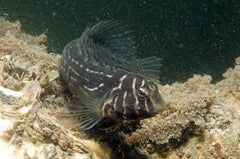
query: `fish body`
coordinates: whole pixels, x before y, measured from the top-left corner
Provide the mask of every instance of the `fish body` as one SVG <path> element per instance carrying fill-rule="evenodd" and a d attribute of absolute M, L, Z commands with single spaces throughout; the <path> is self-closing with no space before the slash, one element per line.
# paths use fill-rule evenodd
<path fill-rule="evenodd" d="M 87 27 L 81 36 L 81 37 L 72 41 L 66 45 L 62 53 L 59 72 L 62 78 L 66 83 L 71 92 L 79 99 L 79 105 L 71 106 L 69 107 L 72 114 L 79 117 L 79 126 L 83 129 L 87 130 L 93 127 L 104 118 L 110 118 L 118 120 L 139 119 L 149 117 L 157 114 L 165 105 L 157 86 L 154 81 L 156 81 L 159 72 L 160 62 L 158 58 L 153 57 L 142 59 L 137 59 L 135 56 L 135 52 L 134 43 L 131 39 L 130 32 L 125 31 L 117 21 L 102 21 L 91 27 Z"/>

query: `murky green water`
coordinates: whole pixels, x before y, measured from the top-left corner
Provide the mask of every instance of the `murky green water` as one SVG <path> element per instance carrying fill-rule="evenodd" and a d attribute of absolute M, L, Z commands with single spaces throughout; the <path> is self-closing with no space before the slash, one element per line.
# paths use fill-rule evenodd
<path fill-rule="evenodd" d="M 48 39 L 47 44 L 50 51 L 54 51 L 60 53 L 66 43 L 80 36 L 86 25 L 93 24 L 102 19 L 113 19 L 125 22 L 130 25 L 135 32 L 135 38 L 138 44 L 139 56 L 149 56 L 154 55 L 163 57 L 163 65 L 160 77 L 161 82 L 168 83 L 185 80 L 194 74 L 211 74 L 215 80 L 219 79 L 224 71 L 229 67 L 233 65 L 235 57 L 240 56 L 240 0 L 143 0 L 71 0 L 11 0 L 0 0 L 0 15 L 12 20 L 19 20 L 23 25 L 23 29 L 27 32 L 36 35 L 43 32 L 47 33 Z"/>

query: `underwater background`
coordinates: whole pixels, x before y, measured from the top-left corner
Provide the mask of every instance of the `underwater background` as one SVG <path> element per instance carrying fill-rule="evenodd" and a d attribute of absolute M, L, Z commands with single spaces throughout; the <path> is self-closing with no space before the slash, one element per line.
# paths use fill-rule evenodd
<path fill-rule="evenodd" d="M 49 52 L 55 52 L 60 54 L 64 46 L 73 39 L 78 38 L 86 27 L 104 19 L 112 19 L 121 21 L 129 25 L 134 32 L 134 38 L 137 44 L 138 56 L 143 57 L 154 56 L 163 57 L 163 64 L 159 78 L 162 83 L 171 83 L 177 81 L 183 81 L 193 76 L 193 74 L 209 74 L 213 77 L 213 81 L 221 80 L 223 72 L 234 64 L 235 57 L 240 56 L 240 0 L 142 0 L 74 0 L 70 1 L 66 0 L 47 0 L 43 1 L 35 0 L 0 0 L 0 16 L 12 21 L 19 20 L 24 31 L 31 34 L 36 35 L 43 33 L 47 34 L 47 44 Z"/>

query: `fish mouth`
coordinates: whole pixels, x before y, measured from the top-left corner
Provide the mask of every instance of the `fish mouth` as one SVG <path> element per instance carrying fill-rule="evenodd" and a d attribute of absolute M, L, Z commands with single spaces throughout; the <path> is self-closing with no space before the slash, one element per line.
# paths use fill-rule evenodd
<path fill-rule="evenodd" d="M 160 112 L 156 111 L 151 111 L 153 112 L 141 112 L 143 113 L 139 114 L 138 119 L 141 119 L 139 120 L 143 119 L 150 118 L 155 116 Z"/>
<path fill-rule="evenodd" d="M 161 112 L 162 112 L 163 109 L 161 105 L 161 108 L 153 111 L 149 112 L 149 116 L 151 117 L 155 116 Z"/>
<path fill-rule="evenodd" d="M 149 113 L 151 116 L 154 116 L 160 113 L 162 109 L 154 111 L 153 111 Z"/>
<path fill-rule="evenodd" d="M 139 112 L 135 114 L 135 113 L 124 115 L 123 115 L 125 119 L 136 120 L 140 120 L 153 117 L 157 115 L 159 112 L 155 111 L 152 112 L 142 111 L 140 112 Z"/>

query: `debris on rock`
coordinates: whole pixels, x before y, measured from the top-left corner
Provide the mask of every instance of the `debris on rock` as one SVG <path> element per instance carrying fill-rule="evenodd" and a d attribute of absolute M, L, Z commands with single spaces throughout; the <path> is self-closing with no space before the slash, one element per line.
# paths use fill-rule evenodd
<path fill-rule="evenodd" d="M 106 159 L 111 158 L 111 150 L 107 145 L 89 138 L 83 138 L 84 135 L 77 131 L 66 128 L 55 117 L 57 112 L 61 112 L 61 107 L 67 108 L 65 100 L 62 86 L 57 83 L 58 73 L 58 67 L 59 55 L 51 55 L 47 53 L 44 43 L 46 35 L 42 35 L 35 37 L 21 32 L 20 22 L 12 23 L 0 18 L 0 123 L 1 127 L 0 136 L 0 158 L 45 158 L 57 158 Z"/>

